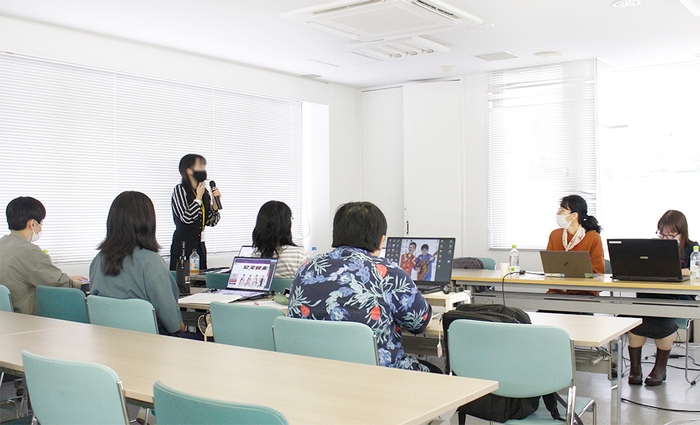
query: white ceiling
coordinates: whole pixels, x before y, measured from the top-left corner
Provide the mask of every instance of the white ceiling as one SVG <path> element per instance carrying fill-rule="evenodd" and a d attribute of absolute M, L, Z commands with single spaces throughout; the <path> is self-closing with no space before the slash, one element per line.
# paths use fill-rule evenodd
<path fill-rule="evenodd" d="M 359 87 L 373 87 L 409 81 L 473 74 L 492 69 L 501 69 L 548 62 L 600 57 L 615 66 L 626 68 L 654 64 L 699 60 L 694 56 L 700 53 L 700 17 L 694 16 L 677 0 L 643 0 L 641 5 L 629 8 L 612 8 L 612 0 L 444 0 L 494 25 L 491 29 L 469 27 L 428 35 L 430 39 L 447 45 L 452 51 L 366 63 L 351 63 L 336 68 L 310 59 L 347 53 L 348 39 L 281 18 L 279 14 L 297 9 L 327 3 L 331 0 L 0 0 L 0 14 L 34 20 L 135 41 L 206 55 L 296 75 L 317 74 L 324 80 Z M 494 62 L 486 62 L 473 56 L 504 50 L 517 54 L 520 58 Z M 532 55 L 540 51 L 561 51 L 564 55 L 555 59 L 540 59 Z"/>

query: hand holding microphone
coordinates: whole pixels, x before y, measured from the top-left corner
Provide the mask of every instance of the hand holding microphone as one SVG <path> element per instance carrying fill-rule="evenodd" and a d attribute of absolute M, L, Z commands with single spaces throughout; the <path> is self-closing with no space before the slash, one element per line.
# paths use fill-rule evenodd
<path fill-rule="evenodd" d="M 210 186 L 214 200 L 215 205 L 217 210 L 222 210 L 223 208 L 220 200 L 221 196 L 220 192 L 216 185 L 215 181 L 211 180 L 210 182 Z"/>

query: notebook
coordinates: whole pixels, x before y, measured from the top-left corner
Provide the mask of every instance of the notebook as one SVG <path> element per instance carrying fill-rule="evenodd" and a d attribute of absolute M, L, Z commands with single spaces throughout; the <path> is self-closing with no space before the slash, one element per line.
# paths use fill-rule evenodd
<path fill-rule="evenodd" d="M 667 282 L 681 282 L 690 278 L 682 275 L 680 264 L 680 253 L 678 241 L 674 239 L 608 239 L 607 241 L 611 264 L 613 279 L 621 280 Z"/>
<path fill-rule="evenodd" d="M 557 275 L 572 278 L 589 278 L 594 276 L 589 252 L 585 251 L 540 251 L 540 255 L 544 271 L 546 275 Z"/>
<path fill-rule="evenodd" d="M 214 301 L 229 303 L 240 300 L 247 300 L 265 297 L 269 295 L 277 264 L 278 259 L 274 258 L 261 258 L 235 257 L 232 264 L 226 289 L 219 289 L 201 293 L 179 299 L 179 304 L 197 304 L 208 305 Z"/>

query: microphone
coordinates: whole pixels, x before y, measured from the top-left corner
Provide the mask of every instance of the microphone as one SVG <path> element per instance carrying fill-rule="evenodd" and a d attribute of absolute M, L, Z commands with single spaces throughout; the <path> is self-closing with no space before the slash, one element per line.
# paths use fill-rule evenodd
<path fill-rule="evenodd" d="M 214 196 L 214 201 L 216 205 L 218 210 L 222 210 L 223 208 L 219 196 Z M 210 187 L 212 191 L 216 188 L 216 184 L 215 181 L 211 180 L 210 183 Z"/>

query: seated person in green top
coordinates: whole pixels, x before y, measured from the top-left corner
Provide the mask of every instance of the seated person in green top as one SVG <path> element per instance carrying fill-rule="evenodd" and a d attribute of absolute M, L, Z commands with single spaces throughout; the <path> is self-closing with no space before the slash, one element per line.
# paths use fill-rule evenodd
<path fill-rule="evenodd" d="M 140 192 L 126 191 L 117 196 L 111 205 L 107 220 L 107 234 L 105 240 L 98 247 L 100 251 L 91 264 L 89 273 L 91 294 L 101 296 L 122 299 L 138 298 L 148 301 L 154 306 L 160 334 L 170 334 L 185 330 L 177 300 L 179 293 L 176 283 L 163 259 L 158 253 L 160 247 L 155 239 L 156 217 L 152 201 L 144 194 Z"/>
<path fill-rule="evenodd" d="M 43 229 L 43 221 L 46 215 L 46 210 L 42 203 L 36 199 L 29 197 L 20 197 L 12 200 L 6 207 L 6 215 L 10 234 L 0 238 L 0 283 L 9 289 L 15 312 L 37 315 L 36 287 L 40 285 L 80 288 L 83 277 L 79 276 L 69 277 L 58 268 L 52 264 L 50 257 L 38 246 L 31 242 L 36 242 L 39 238 Z"/>

